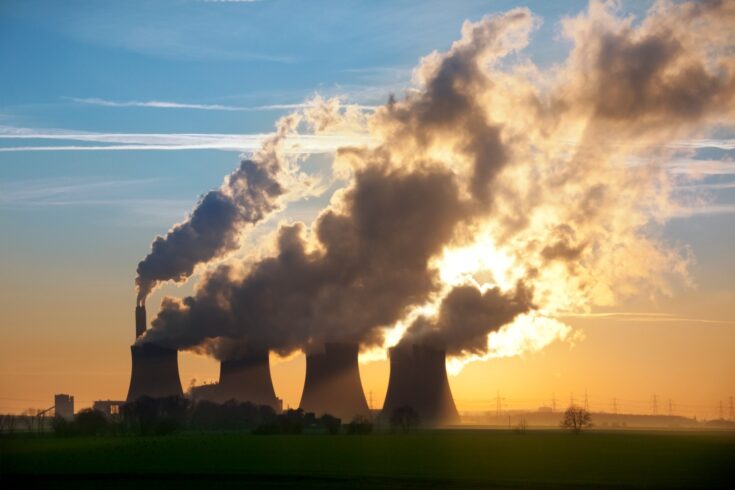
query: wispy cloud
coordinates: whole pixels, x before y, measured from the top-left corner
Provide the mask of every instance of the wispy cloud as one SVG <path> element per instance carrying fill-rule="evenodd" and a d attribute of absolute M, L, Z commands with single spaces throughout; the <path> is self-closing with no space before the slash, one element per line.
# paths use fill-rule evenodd
<path fill-rule="evenodd" d="M 293 110 L 311 107 L 315 104 L 307 102 L 303 103 L 281 104 L 274 104 L 250 106 L 237 106 L 217 104 L 207 104 L 187 103 L 168 101 L 116 101 L 99 98 L 85 98 L 65 97 L 66 100 L 89 105 L 94 105 L 106 107 L 117 107 L 121 108 L 130 107 L 164 109 L 177 109 L 219 111 L 249 112 L 264 111 Z M 368 105 L 350 104 L 360 109 L 368 111 L 375 110 L 376 106 Z"/>
<path fill-rule="evenodd" d="M 735 204 L 706 204 L 699 206 L 683 207 L 674 211 L 673 218 L 685 218 L 703 215 L 718 215 L 735 214 Z"/>
<path fill-rule="evenodd" d="M 735 189 L 735 181 L 728 182 L 702 183 L 680 185 L 675 188 L 678 190 L 720 190 Z"/>
<path fill-rule="evenodd" d="M 693 139 L 689 140 L 677 141 L 667 146 L 678 149 L 700 149 L 711 148 L 725 150 L 731 150 L 735 149 L 735 139 Z"/>
<path fill-rule="evenodd" d="M 4 182 L 0 182 L 0 204 L 63 204 L 71 202 L 77 202 L 86 200 L 91 196 L 109 195 L 110 191 L 128 193 L 131 188 L 139 188 L 162 182 L 162 179 L 107 179 L 103 180 L 86 178 L 51 178 L 44 179 Z"/>
<path fill-rule="evenodd" d="M 252 134 L 246 135 L 206 133 L 108 133 L 76 132 L 56 129 L 44 130 L 0 126 L 0 140 L 50 140 L 72 142 L 99 143 L 95 145 L 29 145 L 0 147 L 0 152 L 51 151 L 149 151 L 214 150 L 242 152 L 253 152 L 259 149 L 268 134 Z M 285 149 L 289 154 L 318 154 L 331 153 L 340 147 L 369 145 L 374 142 L 368 135 L 348 134 L 326 134 L 322 135 L 295 135 L 287 137 Z"/>
<path fill-rule="evenodd" d="M 671 173 L 686 175 L 691 177 L 719 175 L 735 175 L 735 162 L 728 160 L 707 160 L 685 159 L 679 159 L 668 162 L 666 166 Z"/>
<path fill-rule="evenodd" d="M 684 322 L 714 324 L 730 324 L 735 325 L 735 321 L 729 320 L 719 320 L 679 316 L 674 314 L 664 313 L 632 312 L 614 312 L 610 313 L 569 313 L 561 315 L 562 318 L 576 318 L 588 320 L 601 319 L 609 320 L 619 322 Z"/>
<path fill-rule="evenodd" d="M 128 214 L 146 218 L 151 222 L 160 222 L 167 223 L 181 218 L 192 205 L 192 199 L 129 197 L 137 192 L 144 192 L 157 184 L 163 183 L 165 179 L 104 179 L 84 177 L 80 178 L 61 177 L 55 178 L 0 182 L 0 207 L 13 208 L 76 207 L 94 207 L 107 206 L 116 208 Z"/>

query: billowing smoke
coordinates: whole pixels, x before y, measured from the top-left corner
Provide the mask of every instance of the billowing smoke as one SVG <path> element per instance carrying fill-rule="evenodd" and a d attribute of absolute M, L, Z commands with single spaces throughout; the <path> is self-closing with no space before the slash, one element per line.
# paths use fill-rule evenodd
<path fill-rule="evenodd" d="M 319 348 L 325 340 L 369 343 L 381 343 L 378 327 L 391 325 L 404 316 L 410 307 L 423 303 L 431 292 L 439 291 L 440 286 L 436 271 L 428 267 L 429 260 L 450 240 L 456 225 L 466 212 L 453 176 L 441 168 L 405 173 L 376 163 L 356 173 L 354 186 L 346 192 L 341 204 L 342 209 L 328 209 L 317 219 L 310 238 L 301 224 L 283 226 L 278 234 L 277 254 L 254 265 L 243 278 L 235 278 L 231 266 L 223 265 L 205 278 L 196 294 L 182 301 L 167 298 L 146 339 L 167 345 L 190 347 L 200 344 L 207 337 L 238 337 L 251 344 L 259 344 L 285 353 L 314 344 Z"/>
<path fill-rule="evenodd" d="M 540 347 L 569 333 L 570 328 L 557 320 L 562 313 L 611 304 L 637 292 L 665 293 L 672 280 L 687 281 L 687 252 L 662 243 L 654 229 L 676 210 L 663 162 L 674 152 L 665 145 L 673 139 L 699 135 L 717 124 L 732 124 L 735 111 L 734 2 L 656 3 L 642 23 L 616 15 L 614 4 L 592 2 L 587 12 L 563 21 L 563 32 L 574 44 L 567 61 L 543 72 L 521 54 L 539 21 L 525 8 L 463 25 L 462 36 L 446 53 L 434 53 L 423 59 L 415 72 L 416 88 L 401 99 L 392 98 L 365 122 L 377 144 L 371 148 L 342 148 L 334 158 L 333 170 L 350 178 L 310 227 L 300 223 L 281 225 L 274 249 L 255 264 L 222 263 L 204 276 L 193 295 L 184 299 L 166 298 L 151 330 L 139 341 L 204 351 L 225 359 L 250 346 L 286 352 L 318 346 L 326 340 L 359 342 L 364 346 L 384 344 L 387 329 L 408 325 L 403 340 L 432 343 L 456 356 L 485 357 Z M 333 111 L 322 114 L 318 127 L 353 125 Z M 254 196 L 277 197 L 259 186 Z M 537 325 L 539 342 L 527 342 Z M 508 347 L 512 339 L 521 339 L 523 345 Z"/>
<path fill-rule="evenodd" d="M 238 248 L 240 234 L 245 225 L 256 223 L 278 208 L 277 200 L 285 191 L 280 181 L 284 166 L 280 145 L 300 120 L 295 114 L 279 120 L 277 133 L 265 142 L 262 149 L 251 158 L 242 160 L 238 168 L 227 177 L 220 188 L 209 192 L 202 197 L 186 220 L 174 226 L 164 237 L 158 235 L 152 244 L 152 250 L 138 265 L 136 283 L 138 290 L 138 303 L 142 304 L 156 284 L 166 281 L 182 281 L 192 275 L 196 266 L 210 261 Z"/>
<path fill-rule="evenodd" d="M 429 345 L 445 350 L 450 355 L 485 354 L 488 349 L 488 334 L 509 323 L 520 314 L 528 312 L 532 307 L 532 292 L 525 287 L 523 283 L 519 283 L 513 291 L 505 292 L 496 287 L 482 292 L 476 287 L 469 285 L 455 286 L 442 300 L 438 315 L 432 319 L 422 315 L 414 321 L 402 338 L 402 342 L 408 342 Z"/>

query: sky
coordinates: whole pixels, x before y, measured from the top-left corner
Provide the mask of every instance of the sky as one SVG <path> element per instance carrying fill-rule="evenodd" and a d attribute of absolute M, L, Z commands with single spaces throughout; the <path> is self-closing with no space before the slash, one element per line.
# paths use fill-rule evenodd
<path fill-rule="evenodd" d="M 0 242 L 0 412 L 50 407 L 54 393 L 72 393 L 81 408 L 98 399 L 124 399 L 129 380 L 137 263 L 149 252 L 152 240 L 186 218 L 200 196 L 222 184 L 223 178 L 237 167 L 241 153 L 255 153 L 278 120 L 317 95 L 356 105 L 367 115 L 415 85 L 414 70 L 432 51 L 446 52 L 461 35 L 462 23 L 518 7 L 516 1 L 416 2 L 176 1 L 140 2 L 47 2 L 6 0 L 0 3 Z M 659 240 L 687 257 L 688 279 L 668 282 L 664 292 L 643 288 L 619 301 L 559 317 L 570 330 L 538 348 L 524 348 L 470 362 L 451 370 L 450 383 L 459 411 L 494 410 L 499 395 L 508 409 L 531 409 L 587 396 L 592 409 L 611 410 L 614 398 L 619 411 L 651 413 L 654 394 L 663 405 L 671 399 L 674 413 L 713 419 L 735 393 L 735 285 L 735 137 L 732 120 L 682 143 L 697 147 L 686 154 L 666 155 L 669 175 L 691 177 L 677 180 L 672 196 L 686 196 L 686 204 L 650 230 Z M 539 20 L 524 54 L 540 69 L 552 71 L 568 56 L 572 43 L 562 35 L 561 20 L 587 10 L 587 2 L 525 2 Z M 311 222 L 332 199 L 338 182 L 306 197 L 297 199 L 250 232 L 253 244 L 285 222 Z M 283 359 L 272 354 L 272 371 L 276 392 L 286 406 L 297 406 L 304 376 L 304 355 L 295 353 Z M 390 368 L 382 353 L 368 352 L 361 357 L 362 384 L 373 407 L 381 407 Z M 183 351 L 179 355 L 182 386 L 216 379 L 218 368 L 216 359 Z M 311 175 L 327 175 L 341 136 L 316 138 L 301 164 Z M 153 292 L 147 301 L 149 321 L 157 315 L 162 297 L 191 295 L 201 273 L 182 284 L 167 284 Z M 644 2 L 621 2 L 617 13 L 641 18 L 651 4 Z"/>

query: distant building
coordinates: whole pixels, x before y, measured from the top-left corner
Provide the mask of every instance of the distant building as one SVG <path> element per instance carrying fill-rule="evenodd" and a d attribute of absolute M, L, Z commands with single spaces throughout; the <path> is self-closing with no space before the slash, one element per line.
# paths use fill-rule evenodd
<path fill-rule="evenodd" d="M 208 383 L 203 385 L 191 386 L 188 393 L 189 396 L 192 401 L 199 401 L 204 400 L 216 402 L 218 401 L 218 389 L 219 387 L 218 383 Z"/>
<path fill-rule="evenodd" d="M 93 402 L 92 409 L 103 413 L 109 417 L 115 416 L 119 414 L 121 409 L 121 406 L 126 403 L 125 401 L 103 400 Z"/>
<path fill-rule="evenodd" d="M 55 415 L 64 419 L 69 420 L 73 419 L 74 415 L 74 397 L 70 395 L 66 394 L 56 394 L 54 397 L 54 407 Z"/>
<path fill-rule="evenodd" d="M 248 402 L 257 405 L 264 405 L 272 407 L 279 414 L 283 409 L 283 400 L 274 396 L 273 399 L 266 402 L 263 400 L 239 399 L 234 397 L 230 391 L 229 393 L 222 389 L 221 383 L 213 382 L 200 385 L 191 386 L 186 394 L 192 402 L 204 401 L 208 401 L 220 404 L 233 400 L 240 403 Z"/>
<path fill-rule="evenodd" d="M 551 413 L 554 411 L 552 407 L 546 406 L 540 406 L 537 411 L 540 413 Z"/>

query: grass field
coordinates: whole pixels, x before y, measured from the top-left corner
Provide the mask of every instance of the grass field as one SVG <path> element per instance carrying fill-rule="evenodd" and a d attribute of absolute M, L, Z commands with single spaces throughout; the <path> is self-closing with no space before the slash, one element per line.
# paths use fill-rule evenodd
<path fill-rule="evenodd" d="M 225 488 L 242 486 L 318 488 L 343 486 L 352 488 L 431 487 L 471 488 L 498 487 L 696 487 L 735 488 L 735 433 L 610 432 L 592 431 L 577 436 L 561 431 L 529 431 L 524 434 L 494 430 L 458 430 L 454 431 L 425 431 L 408 434 L 260 436 L 230 433 L 185 434 L 166 437 L 132 437 L 66 438 L 19 436 L 0 438 L 0 468 L 2 483 L 45 486 L 52 483 L 74 488 L 141 488 L 175 481 L 177 487 L 192 488 L 204 485 Z"/>

